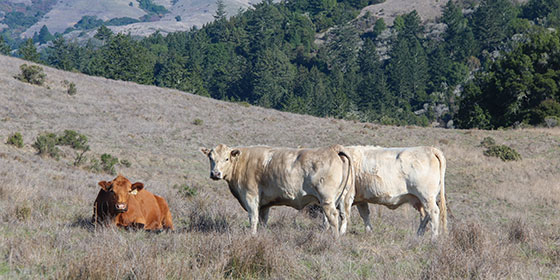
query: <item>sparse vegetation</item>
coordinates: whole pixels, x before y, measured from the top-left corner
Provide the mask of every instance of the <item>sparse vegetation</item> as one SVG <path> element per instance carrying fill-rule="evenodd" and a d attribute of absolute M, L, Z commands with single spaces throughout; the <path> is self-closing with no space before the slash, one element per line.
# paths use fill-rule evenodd
<path fill-rule="evenodd" d="M 22 148 L 24 145 L 23 140 L 23 136 L 18 132 L 15 133 L 8 137 L 6 144 L 13 145 L 17 147 L 18 148 Z"/>
<path fill-rule="evenodd" d="M 177 189 L 178 194 L 185 198 L 192 197 L 196 196 L 198 193 L 197 189 L 189 186 L 190 185 L 184 184 L 180 184 L 182 185 L 174 185 L 173 188 L 176 189 Z"/>
<path fill-rule="evenodd" d="M 113 175 L 116 175 L 115 166 L 119 162 L 118 158 L 113 156 L 110 154 L 105 153 L 100 156 L 100 159 L 101 169 L 106 172 Z"/>
<path fill-rule="evenodd" d="M 21 73 L 15 77 L 21 81 L 41 86 L 43 85 L 45 81 L 46 75 L 44 72 L 43 68 L 37 65 L 32 65 L 22 64 L 20 67 Z"/>
<path fill-rule="evenodd" d="M 121 159 L 120 162 L 120 164 L 128 168 L 130 168 L 132 164 L 131 163 L 129 160 L 125 159 Z"/>
<path fill-rule="evenodd" d="M 62 81 L 67 88 L 66 93 L 71 96 L 76 94 L 77 93 L 77 89 L 75 84 L 74 82 L 70 82 L 67 80 Z"/>
<path fill-rule="evenodd" d="M 492 146 L 496 145 L 496 142 L 494 138 L 490 137 L 486 137 L 481 141 L 480 145 L 483 147 L 488 148 Z"/>
<path fill-rule="evenodd" d="M 56 146 L 58 143 L 58 138 L 56 134 L 52 133 L 45 133 L 38 136 L 36 140 L 32 146 L 38 150 L 38 154 L 42 156 L 49 156 L 59 161 L 60 155 L 60 149 Z"/>

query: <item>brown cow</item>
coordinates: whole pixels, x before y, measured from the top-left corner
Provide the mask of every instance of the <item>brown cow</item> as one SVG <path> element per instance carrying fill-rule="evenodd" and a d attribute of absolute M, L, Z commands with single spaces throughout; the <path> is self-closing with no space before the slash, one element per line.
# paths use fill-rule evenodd
<path fill-rule="evenodd" d="M 126 178 L 119 174 L 114 180 L 107 182 L 102 180 L 98 183 L 101 189 L 95 201 L 94 205 L 93 222 L 111 222 L 120 227 L 129 228 L 142 228 L 148 230 L 155 230 L 164 229 L 173 230 L 172 217 L 167 202 L 161 197 L 153 194 L 144 188 L 143 183 L 137 182 L 133 184 Z"/>

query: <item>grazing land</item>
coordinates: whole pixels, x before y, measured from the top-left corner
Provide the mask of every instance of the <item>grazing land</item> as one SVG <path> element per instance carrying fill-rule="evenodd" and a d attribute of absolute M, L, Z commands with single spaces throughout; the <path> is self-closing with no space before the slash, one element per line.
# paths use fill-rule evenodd
<path fill-rule="evenodd" d="M 560 269 L 560 129 L 525 129 L 492 131 L 386 126 L 287 113 L 234 103 L 223 102 L 178 91 L 83 75 L 44 67 L 46 80 L 42 87 L 14 79 L 24 61 L 0 55 L 0 278 L 61 279 L 211 279 L 221 278 L 328 279 L 440 279 L 464 278 L 558 279 Z M 334 144 L 397 146 L 432 145 L 442 150 L 447 158 L 446 191 L 450 214 L 448 235 L 432 242 L 429 231 L 424 237 L 415 237 L 419 216 L 411 206 L 403 206 L 395 211 L 371 205 L 374 230 L 368 235 L 354 207 L 348 233 L 337 240 L 321 229 L 321 219 L 308 212 L 279 206 L 272 209 L 268 227 L 251 237 L 246 213 L 230 193 L 225 182 L 209 180 L 209 160 L 199 151 L 199 147 L 214 147 L 219 142 L 230 146 L 263 144 L 273 146 L 310 147 Z M 99 190 L 98 181 L 113 179 L 114 175 L 90 168 L 93 159 L 108 153 L 130 163 L 116 165 L 116 170 L 134 182 L 141 181 L 149 191 L 167 198 L 177 231 L 157 233 L 96 227 L 90 223 L 93 202 Z M 82 166 L 74 166 L 76 150 L 61 145 L 60 160 L 38 155 L 33 145 L 37 136 L 46 132 L 62 134 L 65 130 L 73 130 L 88 137 L 89 150 Z M 487 137 L 492 137 L 498 145 L 507 145 L 519 152 L 523 160 L 506 162 L 483 154 L 485 148 L 479 144 Z M 23 148 L 6 144 L 8 138 L 18 131 L 23 135 Z M 76 93 L 69 96 L 66 85 L 75 83 Z"/>

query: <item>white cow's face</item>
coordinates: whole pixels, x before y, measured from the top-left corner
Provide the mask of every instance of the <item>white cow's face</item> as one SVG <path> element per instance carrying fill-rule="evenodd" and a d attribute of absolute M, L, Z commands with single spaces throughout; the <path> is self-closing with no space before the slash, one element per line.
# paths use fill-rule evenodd
<path fill-rule="evenodd" d="M 231 149 L 225 145 L 221 144 L 215 148 L 210 150 L 205 148 L 200 149 L 203 153 L 209 157 L 210 163 L 210 178 L 214 180 L 218 180 L 222 179 L 226 180 L 230 178 L 232 173 L 234 164 L 240 154 L 240 151 L 236 149 Z"/>

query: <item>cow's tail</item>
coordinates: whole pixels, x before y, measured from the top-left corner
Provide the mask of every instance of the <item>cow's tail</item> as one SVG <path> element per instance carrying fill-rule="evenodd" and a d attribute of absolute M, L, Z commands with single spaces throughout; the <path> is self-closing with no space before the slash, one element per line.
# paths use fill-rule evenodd
<path fill-rule="evenodd" d="M 352 163 L 352 159 L 349 152 L 341 145 L 335 145 L 334 148 L 340 158 L 345 157 L 348 165 L 346 175 L 346 177 L 341 184 L 343 189 L 341 193 L 336 202 L 336 206 L 337 208 L 340 204 L 340 203 L 345 197 L 349 190 L 349 189 L 353 188 L 354 172 Z"/>
<path fill-rule="evenodd" d="M 440 222 L 443 232 L 443 233 L 447 233 L 447 209 L 445 197 L 445 185 L 444 181 L 445 181 L 446 160 L 443 154 L 440 150 L 436 148 L 431 148 L 439 162 L 440 168 L 440 180 L 439 184 L 440 188 Z"/>

